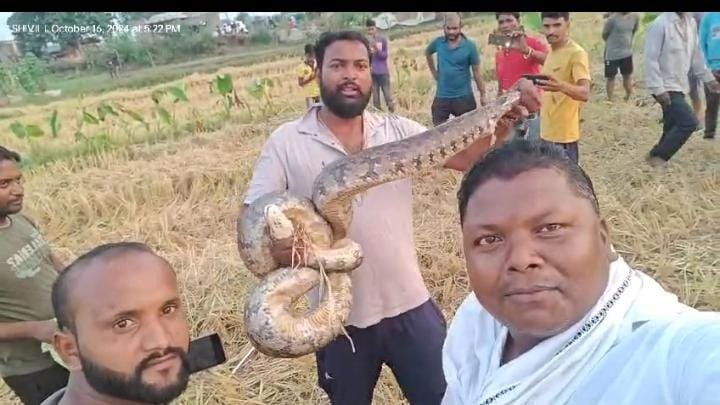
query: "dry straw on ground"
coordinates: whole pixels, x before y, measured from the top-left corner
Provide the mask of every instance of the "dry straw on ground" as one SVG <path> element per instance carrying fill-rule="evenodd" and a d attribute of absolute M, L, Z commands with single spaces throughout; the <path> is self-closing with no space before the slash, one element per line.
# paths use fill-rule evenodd
<path fill-rule="evenodd" d="M 189 404 L 308 404 L 327 403 L 316 384 L 316 372 L 313 356 L 290 360 L 271 359 L 255 353 L 234 377 L 231 372 L 250 349 L 242 329 L 242 310 L 245 297 L 258 280 L 242 267 L 235 245 L 235 219 L 258 152 L 269 132 L 285 119 L 299 115 L 303 104 L 300 93 L 294 91 L 284 100 L 296 110 L 267 122 L 231 125 L 219 131 L 175 142 L 112 153 L 78 164 L 59 163 L 27 175 L 27 211 L 36 218 L 63 258 L 68 260 L 99 243 L 129 239 L 146 241 L 169 259 L 179 273 L 194 335 L 217 331 L 222 335 L 229 359 L 228 363 L 195 377 L 185 395 L 176 403 Z M 598 84 L 590 102 L 583 110 L 583 137 L 581 143 L 581 162 L 595 182 L 604 216 L 610 221 L 614 245 L 632 264 L 658 277 L 662 284 L 699 309 L 720 309 L 717 291 L 720 287 L 720 163 L 720 144 L 693 136 L 672 162 L 670 169 L 664 173 L 648 169 L 642 158 L 660 134 L 659 110 L 653 105 L 639 107 L 632 103 L 603 104 Z M 459 244 L 455 194 L 460 175 L 449 171 L 430 174 L 415 183 L 415 233 L 417 249 L 427 285 L 449 320 L 468 290 Z M 574 15 L 574 33 L 589 44 L 597 44 L 601 27 L 601 17 L 594 15 Z M 375 404 L 400 404 L 405 402 L 389 370 L 385 369 L 375 392 Z M 397 98 L 414 107 L 399 112 L 428 124 L 430 97 L 412 101 L 400 83 Z M 415 35 L 392 44 L 394 49 L 411 42 L 417 52 L 436 33 Z M 467 27 L 470 36 L 482 40 L 489 27 Z M 597 51 L 591 60 L 595 78 L 599 80 L 602 69 Z M 1 403 L 15 403 L 6 387 L 2 387 Z M 283 63 L 284 75 L 291 76 L 294 63 Z M 422 68 L 410 78 L 420 80 L 429 74 Z"/>

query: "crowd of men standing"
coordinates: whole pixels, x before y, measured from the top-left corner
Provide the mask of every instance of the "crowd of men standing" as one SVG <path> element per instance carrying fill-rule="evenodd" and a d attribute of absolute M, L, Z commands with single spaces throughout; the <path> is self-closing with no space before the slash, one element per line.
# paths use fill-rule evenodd
<path fill-rule="evenodd" d="M 662 108 L 663 114 L 662 134 L 657 144 L 646 156 L 652 166 L 665 166 L 693 132 L 704 129 L 704 139 L 714 139 L 717 126 L 717 114 L 720 97 L 717 83 L 720 61 L 716 27 L 718 23 L 717 13 L 663 13 L 648 27 L 644 55 L 646 89 Z M 581 109 L 590 97 L 591 72 L 588 52 L 570 37 L 570 13 L 542 12 L 544 39 L 522 32 L 521 14 L 517 12 L 496 12 L 497 31 L 513 38 L 507 46 L 497 47 L 494 64 L 499 96 L 525 75 L 544 75 L 546 80 L 536 80 L 537 88 L 544 93 L 541 112 L 518 124 L 514 132 L 515 136 L 544 140 L 561 147 L 575 162 L 579 162 L 579 141 L 581 137 Z M 428 69 L 436 83 L 435 95 L 430 110 L 433 125 L 439 125 L 453 116 L 459 116 L 478 107 L 473 85 L 479 94 L 479 105 L 485 105 L 488 101 L 481 66 L 481 59 L 476 42 L 464 34 L 460 16 L 449 12 L 443 19 L 443 35 L 432 40 L 425 49 Z M 640 26 L 640 15 L 630 12 L 605 13 L 602 37 L 604 43 L 603 58 L 607 100 L 611 105 L 615 100 L 615 80 L 620 72 L 627 102 L 634 94 L 634 40 Z M 388 40 L 378 32 L 375 22 L 369 19 L 366 24 L 372 50 L 373 105 L 381 110 L 380 93 L 384 96 L 389 112 L 395 111 L 388 61 L 389 51 Z M 700 93 L 704 93 L 706 106 L 703 112 Z M 687 103 L 685 95 L 691 98 L 692 110 Z"/>

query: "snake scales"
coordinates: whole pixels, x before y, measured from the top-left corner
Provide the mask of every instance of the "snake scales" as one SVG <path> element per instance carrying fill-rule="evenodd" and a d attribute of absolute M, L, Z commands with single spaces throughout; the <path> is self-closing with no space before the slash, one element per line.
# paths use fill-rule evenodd
<path fill-rule="evenodd" d="M 521 98 L 517 90 L 503 95 L 493 103 L 462 115 L 417 135 L 394 142 L 376 146 L 337 160 L 326 166 L 314 181 L 312 200 L 292 195 L 285 191 L 269 193 L 257 199 L 244 210 L 237 222 L 239 253 L 247 268 L 261 280 L 247 299 L 244 315 L 245 330 L 251 343 L 262 353 L 275 357 L 297 357 L 317 351 L 343 332 L 343 326 L 349 315 L 352 301 L 350 272 L 362 264 L 362 251 L 360 246 L 348 238 L 347 232 L 352 216 L 352 203 L 354 196 L 380 184 L 408 177 L 427 170 L 441 168 L 449 158 L 466 148 L 479 138 L 494 136 L 496 124 Z M 301 233 L 304 245 L 309 252 L 306 267 L 293 266 L 283 267 L 276 263 L 269 250 L 274 240 L 297 237 Z M 296 313 L 290 308 L 294 301 L 321 283 L 323 295 L 317 307 L 303 314 Z"/>

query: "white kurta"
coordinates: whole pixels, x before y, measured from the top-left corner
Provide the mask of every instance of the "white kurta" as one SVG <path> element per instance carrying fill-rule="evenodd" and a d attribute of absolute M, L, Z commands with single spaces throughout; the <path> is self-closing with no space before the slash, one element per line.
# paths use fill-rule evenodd
<path fill-rule="evenodd" d="M 699 312 L 679 302 L 676 296 L 666 291 L 650 277 L 631 268 L 620 258 L 611 264 L 608 286 L 596 304 L 585 317 L 566 331 L 542 342 L 531 350 L 500 367 L 500 358 L 508 330 L 485 311 L 473 294 L 469 295 L 458 310 L 450 328 L 443 352 L 443 369 L 449 386 L 442 405 L 521 404 L 629 404 L 720 403 L 720 314 Z"/>

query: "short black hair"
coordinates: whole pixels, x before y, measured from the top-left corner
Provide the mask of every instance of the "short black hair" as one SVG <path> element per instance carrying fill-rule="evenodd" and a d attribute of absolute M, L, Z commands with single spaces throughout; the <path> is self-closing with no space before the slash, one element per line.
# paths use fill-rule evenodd
<path fill-rule="evenodd" d="M 349 30 L 345 30 L 343 31 L 329 31 L 321 34 L 315 46 L 315 54 L 317 61 L 317 66 L 321 69 L 323 64 L 325 51 L 332 43 L 339 41 L 356 41 L 361 43 L 365 46 L 368 55 L 368 59 L 370 59 L 371 52 L 369 43 L 365 35 L 357 31 Z"/>
<path fill-rule="evenodd" d="M 82 274 L 80 270 L 84 269 L 93 259 L 102 258 L 109 259 L 130 252 L 139 252 L 152 254 L 164 260 L 153 251 L 150 247 L 143 243 L 126 241 L 104 244 L 96 247 L 80 256 L 64 269 L 55 281 L 53 285 L 51 296 L 51 300 L 58 326 L 60 330 L 67 328 L 74 332 L 74 318 L 70 309 L 70 298 L 72 290 L 73 281 Z"/>
<path fill-rule="evenodd" d="M 305 55 L 309 55 L 313 53 L 314 49 L 313 44 L 306 44 L 304 48 L 304 51 Z"/>
<path fill-rule="evenodd" d="M 570 21 L 570 13 L 568 12 L 541 12 L 541 19 L 549 18 L 556 19 L 562 18 L 566 21 Z"/>
<path fill-rule="evenodd" d="M 533 169 L 547 168 L 554 169 L 564 174 L 569 184 L 579 197 L 586 199 L 590 202 L 596 214 L 600 215 L 600 208 L 591 179 L 582 168 L 573 161 L 569 159 L 565 152 L 559 147 L 543 141 L 516 139 L 505 144 L 498 148 L 491 151 L 483 158 L 474 164 L 470 170 L 464 176 L 457 194 L 461 224 L 464 223 L 468 201 L 479 187 L 491 179 L 509 180 L 518 175 Z"/>
<path fill-rule="evenodd" d="M 2 146 L 0 146 L 0 162 L 7 160 L 11 160 L 17 162 L 15 163 L 20 163 L 21 161 L 21 156 L 16 152 L 6 148 Z"/>
<path fill-rule="evenodd" d="M 366 27 L 376 27 L 376 23 L 375 22 L 372 18 L 368 18 L 366 21 Z"/>
<path fill-rule="evenodd" d="M 499 19 L 500 15 L 511 15 L 515 17 L 519 22 L 520 18 L 520 13 L 518 12 L 496 12 L 496 20 Z"/>

